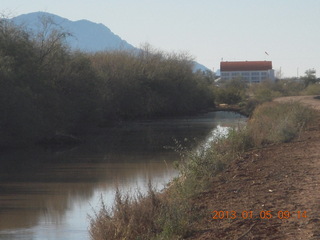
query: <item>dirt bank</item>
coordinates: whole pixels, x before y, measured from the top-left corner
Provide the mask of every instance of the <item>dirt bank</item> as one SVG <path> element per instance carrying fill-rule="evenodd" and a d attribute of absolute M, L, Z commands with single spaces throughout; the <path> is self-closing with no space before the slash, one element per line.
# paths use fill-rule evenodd
<path fill-rule="evenodd" d="M 288 97 L 283 97 L 275 99 L 274 101 L 281 102 L 285 102 L 296 101 L 300 102 L 317 110 L 320 111 L 320 99 L 316 99 L 315 97 L 320 97 L 318 96 L 290 96 Z"/>
<path fill-rule="evenodd" d="M 189 239 L 276 239 L 320 239 L 320 112 L 316 122 L 292 142 L 273 145 L 247 152 L 243 157 L 233 162 L 225 171 L 215 178 L 209 191 L 203 193 L 195 199 L 195 204 L 207 211 L 207 218 L 197 223 L 199 230 L 192 235 Z M 298 101 L 307 104 L 320 111 L 320 101 L 310 96 L 299 96 L 275 99 L 275 101 Z M 224 211 L 219 213 L 213 211 Z"/>

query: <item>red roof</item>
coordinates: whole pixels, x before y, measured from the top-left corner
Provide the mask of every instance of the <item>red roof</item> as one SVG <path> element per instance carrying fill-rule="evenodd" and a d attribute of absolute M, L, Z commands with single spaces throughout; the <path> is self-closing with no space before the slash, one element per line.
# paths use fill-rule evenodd
<path fill-rule="evenodd" d="M 270 61 L 237 61 L 235 62 L 221 62 L 220 65 L 220 71 L 256 71 L 271 70 L 272 68 L 272 62 Z"/>

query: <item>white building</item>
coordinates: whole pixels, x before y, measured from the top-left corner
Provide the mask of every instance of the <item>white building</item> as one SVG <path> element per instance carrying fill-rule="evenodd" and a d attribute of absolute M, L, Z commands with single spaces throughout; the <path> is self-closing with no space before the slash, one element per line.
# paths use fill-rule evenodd
<path fill-rule="evenodd" d="M 221 76 L 221 80 L 227 80 L 237 78 L 241 78 L 245 80 L 246 82 L 251 83 L 258 83 L 264 80 L 269 80 L 273 81 L 275 80 L 275 76 L 274 71 L 272 68 L 272 62 L 270 61 L 241 61 L 231 62 L 225 61 L 227 62 L 221 62 L 220 65 Z"/>

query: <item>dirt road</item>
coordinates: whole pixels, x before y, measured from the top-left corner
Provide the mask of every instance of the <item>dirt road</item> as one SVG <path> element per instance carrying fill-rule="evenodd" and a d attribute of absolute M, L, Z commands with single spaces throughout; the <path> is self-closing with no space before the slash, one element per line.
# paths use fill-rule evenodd
<path fill-rule="evenodd" d="M 309 106 L 310 106 L 315 109 L 320 111 L 320 99 L 319 99 L 314 98 L 317 96 L 291 96 L 289 97 L 283 97 L 275 99 L 274 101 L 279 102 L 284 102 L 297 101 Z"/>
<path fill-rule="evenodd" d="M 199 223 L 199 230 L 189 239 L 233 239 L 237 240 L 260 239 L 292 239 L 313 240 L 320 239 L 320 112 L 316 123 L 310 127 L 292 142 L 273 145 L 247 152 L 242 158 L 235 161 L 222 173 L 215 179 L 210 190 L 202 194 L 195 200 L 195 204 L 204 209 L 208 209 L 208 218 Z M 294 97 L 281 98 L 274 100 L 280 102 L 296 100 L 309 105 L 320 111 L 320 100 L 315 99 L 311 96 L 300 96 Z"/>

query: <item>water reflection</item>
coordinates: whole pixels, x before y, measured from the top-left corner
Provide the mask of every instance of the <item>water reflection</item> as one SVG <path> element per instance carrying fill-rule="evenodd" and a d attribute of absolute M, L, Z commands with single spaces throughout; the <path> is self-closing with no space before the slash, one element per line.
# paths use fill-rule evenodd
<path fill-rule="evenodd" d="M 114 194 L 114 188 L 116 184 L 123 190 L 139 187 L 143 191 L 150 178 L 160 190 L 177 173 L 172 166 L 173 161 L 178 159 L 177 154 L 163 146 L 174 146 L 173 138 L 183 142 L 185 138 L 190 139 L 188 147 L 196 147 L 200 142 L 212 140 L 212 134 L 217 125 L 228 126 L 235 124 L 244 119 L 240 115 L 226 112 L 218 112 L 205 114 L 194 118 L 167 119 L 155 121 L 136 122 L 123 126 L 98 131 L 86 136 L 86 143 L 73 149 L 44 149 L 40 148 L 23 150 L 0 155 L 0 239 L 48 239 L 52 240 L 67 239 L 89 239 L 87 230 L 88 224 L 87 214 L 93 214 L 93 209 L 99 209 L 99 200 L 102 194 L 107 204 L 111 204 Z"/>

